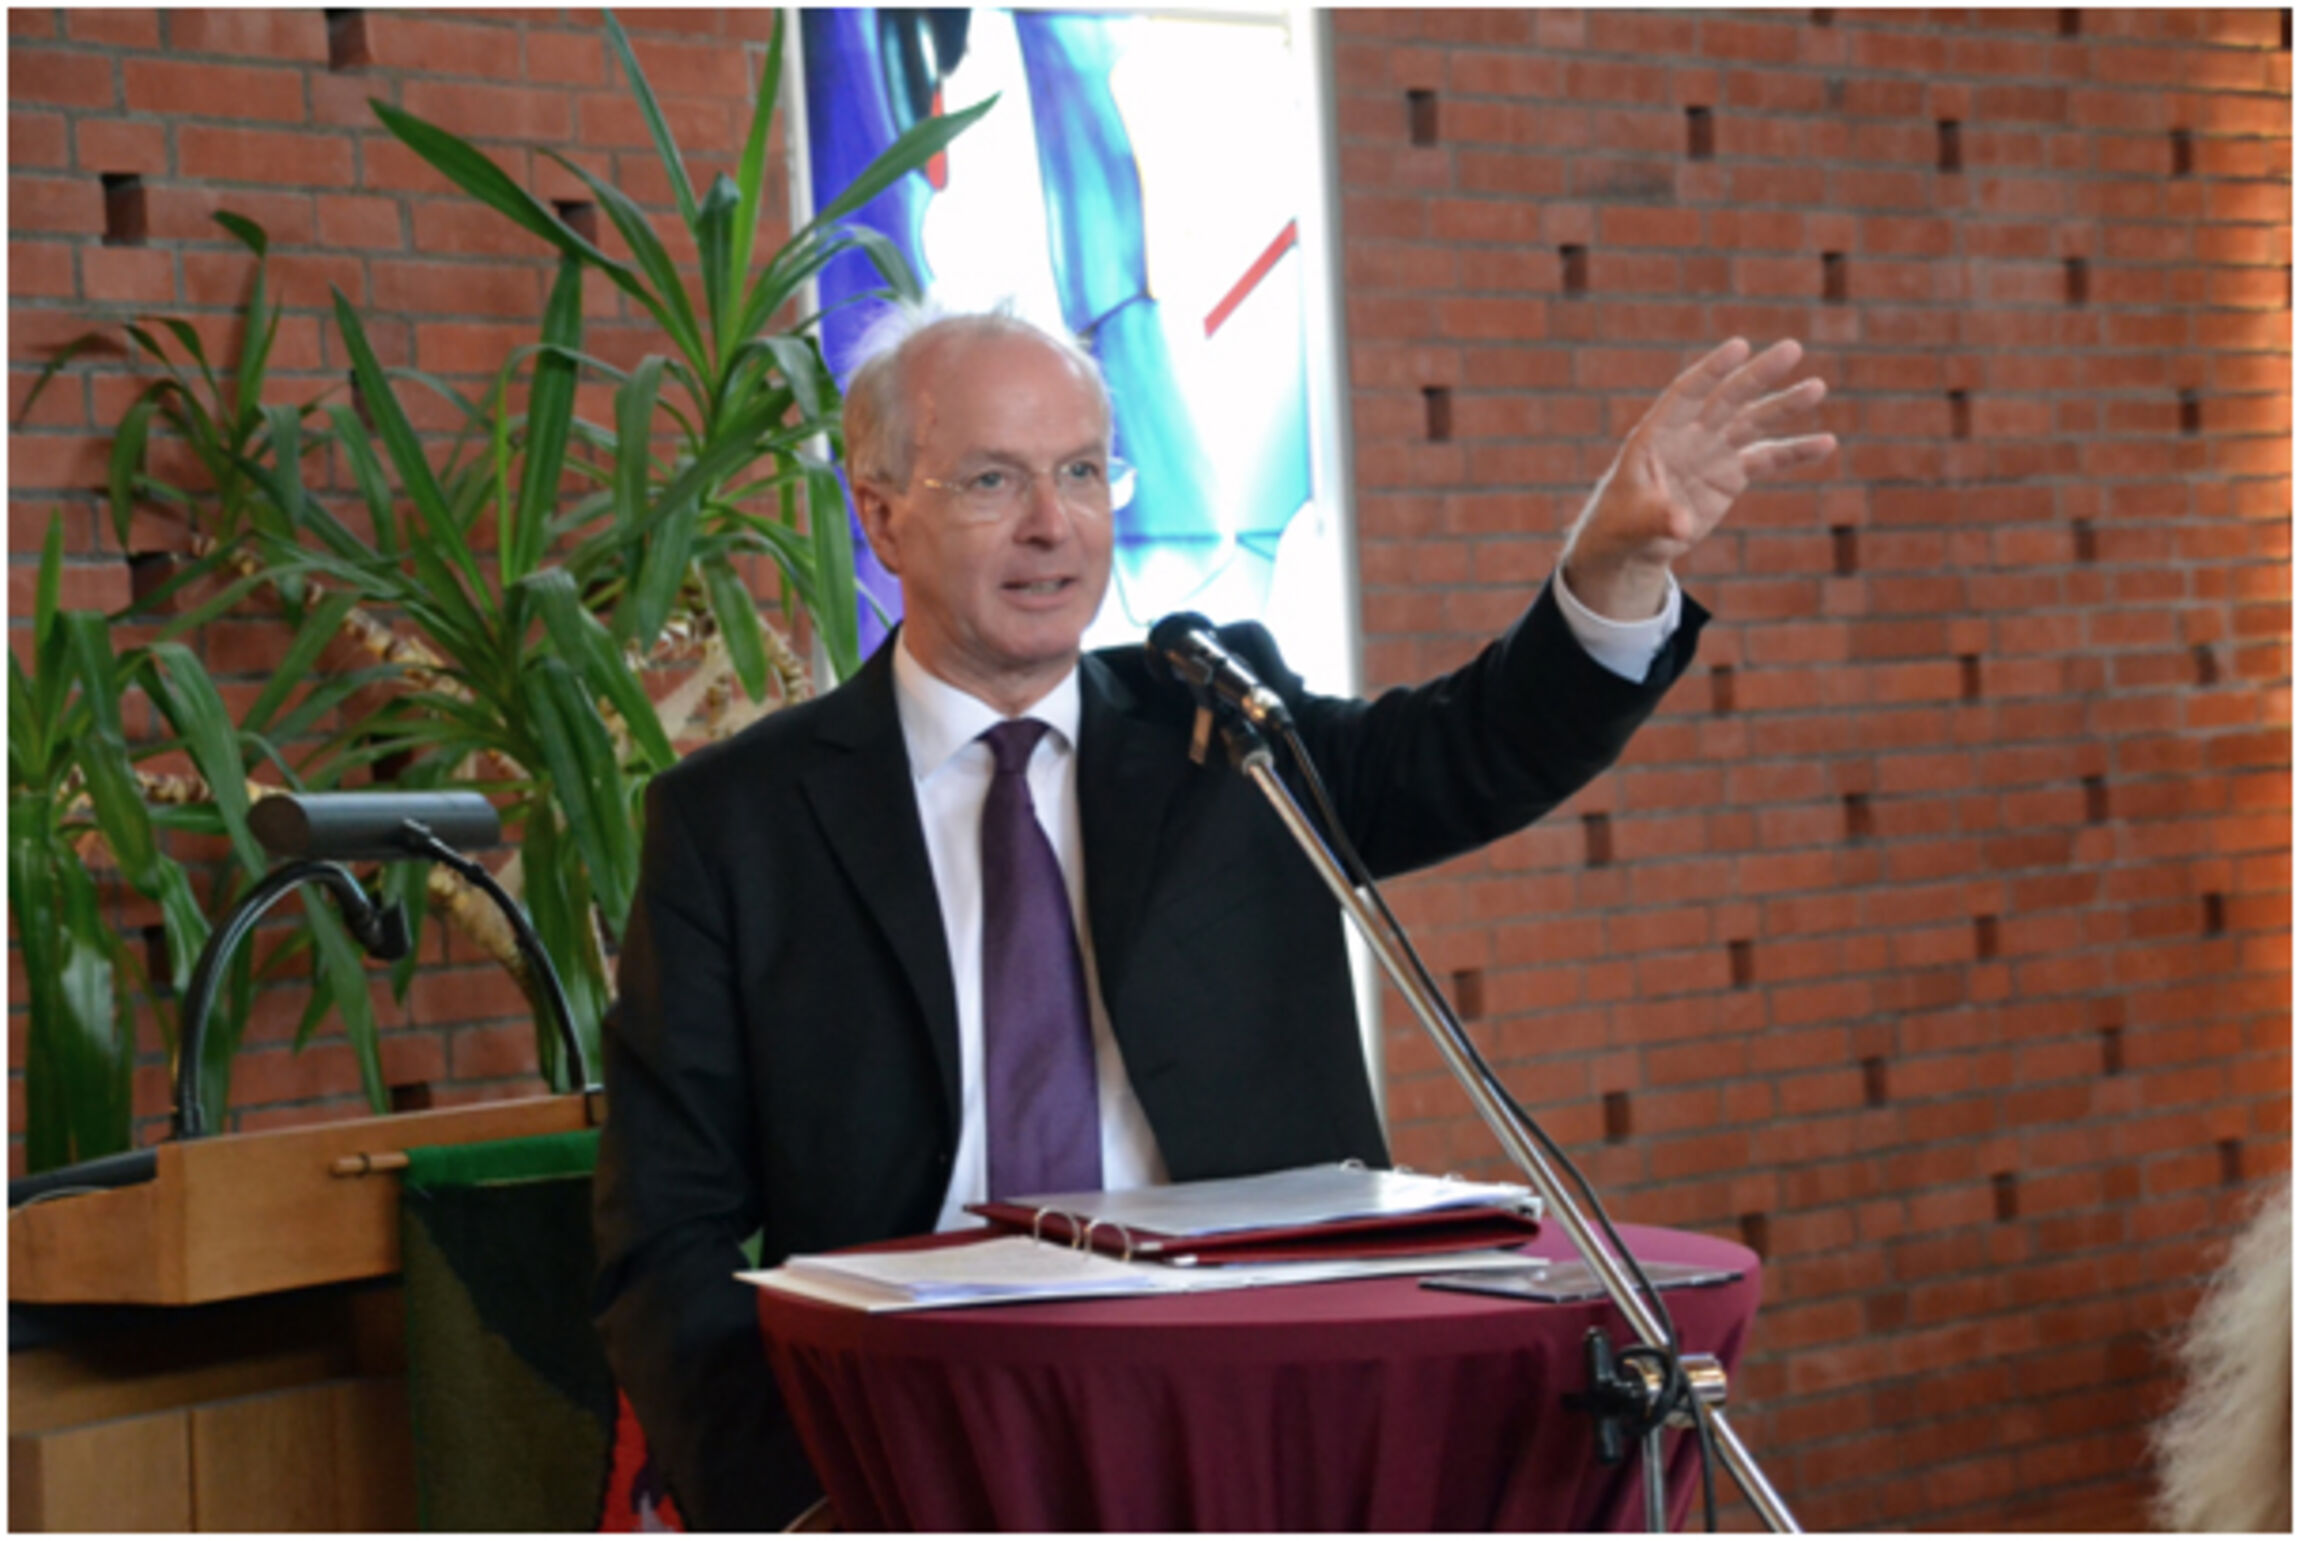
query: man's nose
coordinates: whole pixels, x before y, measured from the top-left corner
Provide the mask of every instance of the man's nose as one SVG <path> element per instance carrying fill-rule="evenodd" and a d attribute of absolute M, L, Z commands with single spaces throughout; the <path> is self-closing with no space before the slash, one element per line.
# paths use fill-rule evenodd
<path fill-rule="evenodd" d="M 1016 538 L 1030 543 L 1059 544 L 1072 532 L 1072 514 L 1059 498 L 1053 476 L 1045 473 L 1033 473 L 1030 477 L 1025 490 L 1023 509 L 1016 530 Z"/>

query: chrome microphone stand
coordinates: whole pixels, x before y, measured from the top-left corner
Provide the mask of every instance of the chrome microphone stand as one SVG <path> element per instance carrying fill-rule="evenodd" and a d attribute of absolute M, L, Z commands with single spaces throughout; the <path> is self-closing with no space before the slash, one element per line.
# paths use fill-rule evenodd
<path fill-rule="evenodd" d="M 1575 1203 L 1526 1126 L 1531 1120 L 1488 1085 L 1481 1061 L 1451 1008 L 1410 964 L 1277 773 L 1273 755 L 1254 722 L 1236 710 L 1214 708 L 1200 692 L 1200 711 L 1218 718 L 1233 765 L 1262 791 L 1437 1045 L 1448 1066 L 1497 1140 L 1560 1222 L 1638 1339 L 1655 1352 L 1669 1353 L 1672 1337 L 1623 1264 Z M 1707 1356 L 1680 1356 L 1686 1378 L 1694 1385 L 1692 1404 L 1742 1493 L 1775 1532 L 1802 1533 L 1802 1529 L 1730 1424 L 1721 1404 L 1725 1393 L 1723 1371 Z M 1667 1527 L 1661 1503 L 1659 1424 L 1653 1424 L 1645 1436 L 1647 1525 L 1655 1531 Z M 1662 1390 L 1658 1373 L 1641 1361 L 1628 1375 L 1645 1383 L 1645 1395 L 1657 1399 Z M 1203 744 L 1204 721 L 1193 744 Z"/>

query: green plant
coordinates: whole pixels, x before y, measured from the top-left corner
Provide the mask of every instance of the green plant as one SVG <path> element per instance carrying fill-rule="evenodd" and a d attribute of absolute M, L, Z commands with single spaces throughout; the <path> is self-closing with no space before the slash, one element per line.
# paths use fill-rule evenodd
<path fill-rule="evenodd" d="M 914 125 L 782 247 L 752 269 L 771 121 L 776 108 L 786 21 L 777 19 L 736 176 L 719 175 L 699 200 L 673 137 L 619 22 L 608 12 L 604 28 L 639 104 L 700 265 L 701 310 L 645 212 L 620 190 L 555 151 L 544 152 L 589 188 L 632 253 L 627 263 L 602 251 L 467 141 L 379 100 L 370 105 L 389 130 L 461 189 L 613 283 L 655 321 L 676 351 L 625 374 L 591 358 L 582 362 L 621 382 L 612 442 L 617 467 L 604 492 L 613 519 L 567 557 L 589 603 L 607 605 L 616 640 L 644 652 L 655 647 L 686 593 L 703 596 L 748 695 L 757 700 L 767 676 L 755 605 L 730 560 L 748 551 L 771 556 L 810 619 L 838 678 L 858 666 L 856 594 L 843 494 L 829 460 L 808 451 L 809 442 L 837 436 L 838 391 L 806 326 L 769 330 L 826 264 L 851 249 L 866 253 L 894 292 L 915 297 L 917 284 L 900 252 L 874 230 L 840 222 L 942 149 L 996 101 Z M 646 452 L 659 413 L 673 424 L 678 451 L 667 466 Z M 756 515 L 746 505 L 774 498 L 777 517 Z M 799 531 L 800 490 L 813 515 Z"/>
<path fill-rule="evenodd" d="M 787 638 L 764 620 L 736 565 L 744 555 L 771 558 L 841 678 L 857 667 L 857 604 L 843 494 L 821 446 L 836 440 L 838 391 L 811 336 L 772 328 L 823 265 L 850 248 L 867 252 L 896 292 L 915 294 L 915 279 L 889 242 L 840 220 L 939 151 L 988 106 L 914 127 L 792 239 L 751 269 L 784 41 L 777 22 L 736 176 L 719 175 L 701 200 L 619 22 L 607 15 L 607 36 L 630 80 L 698 256 L 702 307 L 642 210 L 616 187 L 549 151 L 589 187 L 632 253 L 628 264 L 599 249 L 467 141 L 378 100 L 371 106 L 389 129 L 460 188 L 555 246 L 561 257 L 537 346 L 507 361 L 484 403 L 437 382 L 488 446 L 435 472 L 351 306 L 338 294 L 335 316 L 384 455 L 372 453 L 364 426 L 342 409 L 330 413 L 378 538 L 368 546 L 283 472 L 297 458 L 276 444 L 269 495 L 294 533 L 258 528 L 275 561 L 300 560 L 409 617 L 444 664 L 387 707 L 361 743 L 336 746 L 345 760 L 413 755 L 415 778 L 473 777 L 504 797 L 522 830 L 520 878 L 540 936 L 567 986 L 581 1038 L 591 1047 L 612 994 L 604 938 L 619 934 L 637 884 L 643 785 L 676 757 L 671 739 L 687 701 L 659 710 L 644 681 L 650 668 L 685 661 L 685 640 L 705 636 L 754 703 L 778 675 L 786 695 L 803 689 Z M 653 317 L 674 349 L 621 371 L 581 350 L 581 274 L 597 270 Z M 586 423 L 573 411 L 579 368 L 616 382 L 613 425 Z M 511 412 L 513 372 L 532 363 L 526 414 Z M 481 515 L 494 518 L 493 564 L 476 539 Z M 541 1034 L 538 1054 L 555 1071 L 557 1048 Z M 588 490 L 562 508 L 565 477 Z M 400 499 L 412 510 L 403 534 L 392 512 Z"/>
<path fill-rule="evenodd" d="M 106 616 L 56 608 L 62 559 L 62 523 L 51 520 L 37 586 L 30 674 L 11 653 L 9 688 L 9 883 L 31 1000 L 27 1067 L 27 1164 L 33 1171 L 126 1148 L 130 1141 L 135 1001 L 148 996 L 171 1049 L 179 1040 L 174 1008 L 211 930 L 186 868 L 163 850 L 162 828 L 226 835 L 236 860 L 213 899 L 220 909 L 268 865 L 246 825 L 249 791 L 241 773 L 243 746 L 269 724 L 293 732 L 326 704 L 310 699 L 284 713 L 291 676 L 283 672 L 236 727 L 197 656 L 165 631 L 149 643 L 118 651 Z M 316 947 L 320 970 L 299 1042 L 329 1003 L 363 1030 L 353 1035 L 372 1098 L 383 1092 L 361 956 L 331 910 L 308 909 L 308 931 L 273 948 L 272 968 L 307 944 Z M 163 918 L 170 989 L 156 994 L 140 960 L 105 913 L 89 847 L 99 841 L 127 885 L 156 903 Z M 204 1106 L 218 1120 L 228 1100 L 229 1069 L 245 1024 L 255 971 L 243 952 L 227 977 L 223 1007 L 210 1022 L 200 1076 Z M 146 797 L 164 779 L 136 764 L 172 752 L 191 760 L 207 806 L 153 808 Z M 130 746 L 122 705 L 138 689 L 160 710 L 170 732 Z M 333 617 L 315 614 L 297 645 Z"/>
<path fill-rule="evenodd" d="M 268 456 L 316 406 L 267 406 L 268 366 L 281 312 L 267 301 L 264 232 L 238 214 L 214 216 L 257 260 L 234 363 L 219 372 L 195 331 L 178 317 L 149 318 L 124 327 L 133 347 L 160 371 L 124 412 L 108 463 L 108 506 L 123 546 L 138 503 L 153 502 L 191 517 L 195 560 L 119 618 L 55 610 L 61 527 L 52 523 L 36 607 L 31 673 L 11 662 L 11 885 L 31 989 L 28 1162 L 35 1169 L 124 1147 L 130 1138 L 131 1011 L 145 995 L 171 1050 L 177 1041 L 177 997 L 209 932 L 186 869 L 166 852 L 160 835 L 170 828 L 227 838 L 235 856 L 206 907 L 220 912 L 267 866 L 246 825 L 249 763 L 268 760 L 290 785 L 304 785 L 279 750 L 392 669 L 374 668 L 310 677 L 322 648 L 352 622 L 354 601 L 310 594 L 297 563 L 264 570 L 248 552 L 248 536 L 273 506 L 255 490 L 274 474 Z M 371 1106 L 388 1106 L 362 958 L 329 910 L 272 945 L 260 968 L 236 957 L 208 1025 L 199 1084 L 210 1126 L 220 1126 L 256 983 L 309 949 L 316 961 L 296 1046 L 332 1011 L 343 1019 Z M 185 639 L 213 618 L 272 597 L 293 631 L 283 664 L 237 724 Z M 102 917 L 97 872 L 108 866 L 162 909 L 170 988 L 154 991 L 138 956 Z M 155 427 L 183 445 L 197 471 L 191 487 L 145 470 Z M 170 732 L 130 744 L 121 703 L 140 688 L 161 712 Z M 111 620 L 130 616 L 157 627 L 150 642 L 115 651 Z M 25 411 L 58 370 L 101 337 L 94 332 L 63 346 L 26 401 Z M 149 763 L 172 753 L 189 761 L 190 772 L 154 772 Z"/>
<path fill-rule="evenodd" d="M 857 602 L 843 495 L 829 456 L 837 442 L 838 393 L 805 320 L 787 323 L 812 276 L 841 252 L 863 249 L 898 293 L 916 292 L 902 257 L 873 232 L 839 222 L 941 149 L 988 106 L 914 127 L 788 243 L 754 253 L 783 42 L 778 22 L 736 175 L 717 177 L 700 201 L 620 24 L 607 17 L 608 37 L 631 80 L 698 257 L 700 305 L 643 212 L 619 190 L 576 167 L 631 251 L 627 262 L 587 241 L 465 140 L 382 103 L 374 107 L 390 130 L 467 192 L 552 243 L 561 256 L 536 343 L 508 358 L 481 399 L 413 370 L 383 368 L 354 309 L 338 293 L 333 316 L 352 358 L 358 402 L 266 403 L 268 361 L 280 311 L 266 297 L 264 232 L 234 215 L 217 217 L 258 259 L 236 363 L 219 371 L 180 320 L 131 325 L 127 335 L 161 374 L 124 413 L 111 460 L 110 513 L 124 541 L 139 501 L 176 509 L 192 528 L 197 559 L 154 599 L 214 591 L 103 676 L 92 639 L 102 617 L 40 619 L 37 668 L 11 684 L 11 715 L 32 725 L 21 775 L 11 742 L 12 794 L 56 814 L 11 843 L 11 885 L 69 898 L 38 942 L 40 983 L 33 1095 L 96 1107 L 126 1072 L 115 984 L 136 961 L 78 895 L 95 884 L 73 845 L 74 769 L 62 756 L 94 694 L 143 683 L 177 736 L 115 755 L 102 732 L 77 752 L 99 758 L 106 789 L 93 823 L 131 883 L 164 904 L 174 973 L 184 975 L 207 932 L 179 866 L 145 854 L 137 831 L 153 821 L 229 835 L 243 871 L 262 870 L 243 823 L 250 765 L 294 787 L 339 787 L 389 761 L 401 786 L 473 785 L 494 795 L 520 830 L 520 854 L 502 877 L 524 895 L 593 1053 L 612 989 L 606 956 L 636 889 L 643 787 L 690 731 L 714 735 L 809 688 L 805 666 L 742 580 L 744 560 L 765 557 L 782 576 L 785 621 L 803 614 L 836 676 L 856 668 Z M 331 912 L 314 904 L 308 923 L 230 979 L 202 1073 L 211 1123 L 218 1125 L 252 982 L 308 947 L 314 982 L 298 1045 L 331 1010 L 344 1018 L 372 1105 L 386 1105 L 364 965 Z M 287 658 L 246 718 L 232 725 L 181 638 L 217 614 L 272 604 L 292 631 Z M 673 350 L 621 371 L 582 350 L 584 271 L 598 271 L 656 320 Z M 426 895 L 535 988 L 493 918 L 450 873 L 401 863 L 377 878 L 420 927 Z M 454 402 L 462 428 L 444 452 L 419 438 L 398 393 L 411 384 Z M 144 810 L 165 779 L 129 764 L 172 747 L 192 755 L 191 807 Z M 200 475 L 186 487 L 145 469 L 155 433 L 186 445 Z M 584 370 L 615 383 L 613 423 L 587 422 L 574 408 Z M 307 476 L 331 448 L 372 535 L 339 517 L 344 494 Z M 538 1058 L 548 1078 L 566 1085 L 557 1042 L 539 1010 Z M 329 644 L 349 638 L 367 661 L 348 671 L 323 666 Z M 380 688 L 384 701 L 327 730 L 331 715 Z M 70 1132 L 35 1155 L 96 1153 Z M 666 667 L 686 672 L 668 693 L 649 685 Z M 115 1013 L 109 1039 L 92 1027 L 98 1003 Z M 413 955 L 392 976 L 404 993 Z"/>

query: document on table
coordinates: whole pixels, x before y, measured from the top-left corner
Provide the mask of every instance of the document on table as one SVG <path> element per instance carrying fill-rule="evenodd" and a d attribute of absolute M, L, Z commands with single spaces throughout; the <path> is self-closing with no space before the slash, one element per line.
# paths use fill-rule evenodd
<path fill-rule="evenodd" d="M 1194 1293 L 1414 1274 L 1453 1273 L 1527 1266 L 1524 1256 L 1511 1251 L 1455 1252 L 1422 1256 L 1202 1268 L 1126 1262 L 1101 1254 L 1009 1234 L 966 1245 L 914 1250 L 796 1256 L 775 1269 L 738 1275 L 755 1286 L 868 1312 L 908 1311 L 1083 1298 Z"/>
<path fill-rule="evenodd" d="M 1482 1250 L 1520 1245 L 1538 1229 L 1539 1199 L 1513 1184 L 1475 1183 L 1339 1162 L 1242 1177 L 1152 1185 L 1124 1190 L 1031 1195 L 967 1206 L 1005 1229 L 1059 1242 L 1076 1241 L 1134 1262 L 1149 1258 L 1232 1265 Z"/>

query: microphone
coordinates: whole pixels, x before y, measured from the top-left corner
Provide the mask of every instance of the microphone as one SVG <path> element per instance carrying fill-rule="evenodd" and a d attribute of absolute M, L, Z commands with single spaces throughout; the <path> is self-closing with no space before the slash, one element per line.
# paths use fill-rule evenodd
<path fill-rule="evenodd" d="M 499 844 L 502 830 L 496 811 L 483 795 L 466 791 L 397 792 L 274 793 L 252 804 L 248 819 L 250 829 L 267 849 L 278 856 L 333 861 L 396 861 L 427 854 L 422 844 L 410 841 L 403 828 L 410 821 L 425 828 L 444 845 L 459 851 Z"/>
<path fill-rule="evenodd" d="M 1157 622 L 1151 629 L 1146 644 L 1155 668 L 1160 667 L 1197 691 L 1209 691 L 1238 710 L 1254 726 L 1290 727 L 1290 714 L 1283 700 L 1260 681 L 1250 668 L 1221 644 L 1209 619 L 1194 612 L 1176 612 Z"/>

